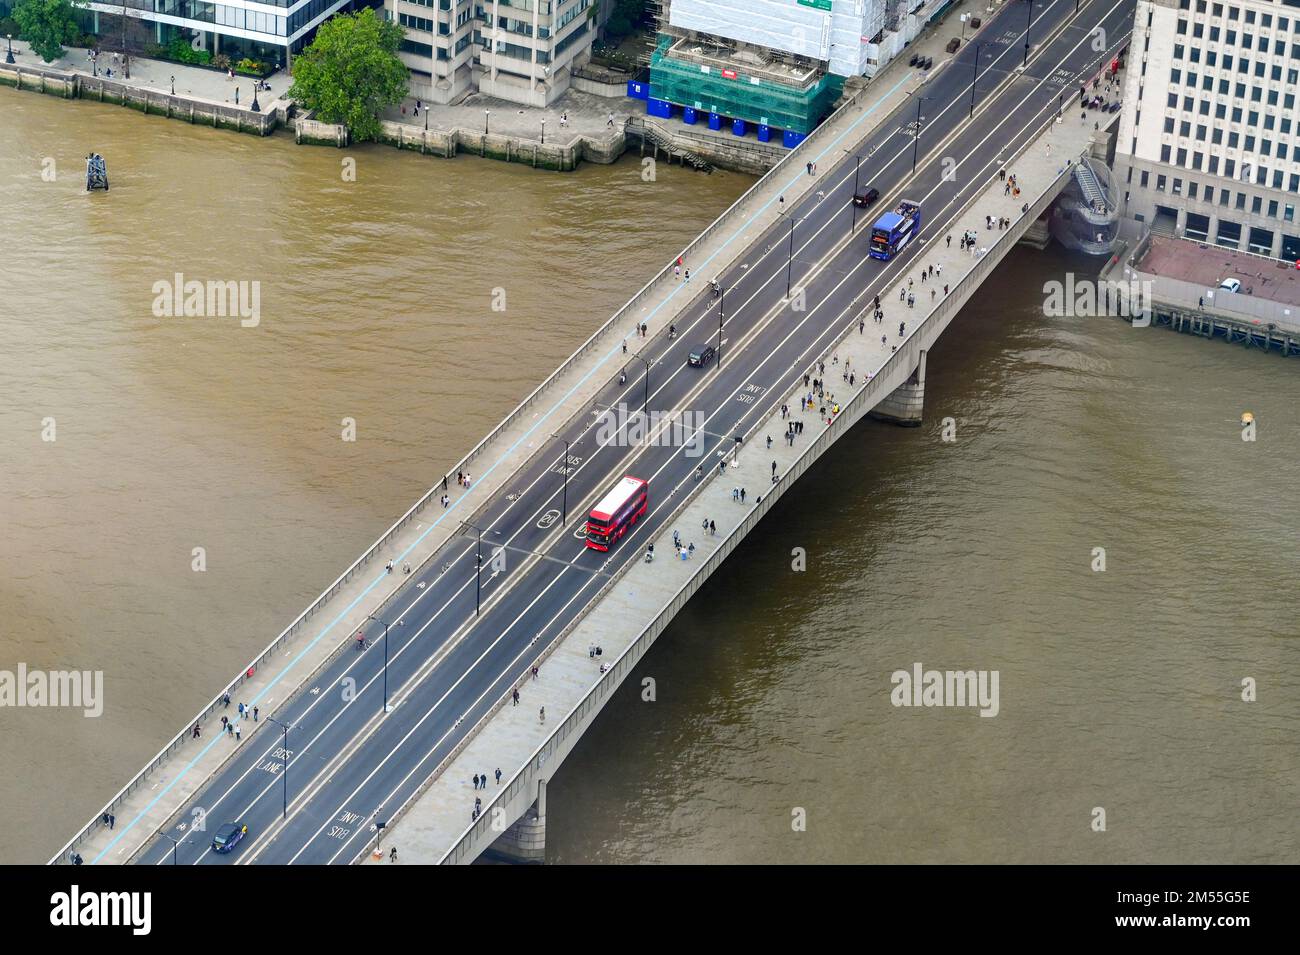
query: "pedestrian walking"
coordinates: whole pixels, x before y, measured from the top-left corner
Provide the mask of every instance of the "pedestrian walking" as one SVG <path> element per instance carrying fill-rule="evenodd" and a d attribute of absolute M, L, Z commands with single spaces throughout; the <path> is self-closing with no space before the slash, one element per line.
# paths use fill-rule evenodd
<path fill-rule="evenodd" d="M 909 309 L 914 307 L 914 302 L 915 300 L 913 295 L 909 294 L 908 296 L 907 303 Z"/>
<path fill-rule="evenodd" d="M 607 127 L 613 127 L 615 123 L 615 117 L 613 112 L 609 112 L 607 122 Z"/>
<path fill-rule="evenodd" d="M 195 723 L 192 732 L 192 739 L 200 739 L 200 725 L 197 723 Z"/>
<path fill-rule="evenodd" d="M 539 722 L 544 724 L 545 720 L 545 708 L 546 707 L 542 706 L 539 711 Z"/>
<path fill-rule="evenodd" d="M 742 487 L 740 490 L 740 501 L 742 504 L 745 503 L 746 494 L 746 490 Z"/>
<path fill-rule="evenodd" d="M 500 780 L 502 775 L 502 772 L 500 768 L 495 769 L 495 780 L 498 785 L 500 784 Z"/>
<path fill-rule="evenodd" d="M 674 272 L 675 278 L 679 279 L 681 275 L 681 266 L 676 264 L 674 268 Z"/>
<path fill-rule="evenodd" d="M 223 696 L 223 707 L 228 708 L 231 702 L 231 699 L 229 693 L 225 693 Z"/>
<path fill-rule="evenodd" d="M 710 535 L 715 537 L 716 533 L 716 525 L 714 521 L 710 520 L 709 525 Z"/>
<path fill-rule="evenodd" d="M 259 707 L 255 706 L 253 708 L 253 719 L 256 723 L 259 719 Z"/>
<path fill-rule="evenodd" d="M 690 275 L 690 271 L 688 267 L 685 271 L 685 282 L 689 284 Z"/>
<path fill-rule="evenodd" d="M 479 787 L 479 777 L 476 773 L 472 779 L 473 783 L 473 787 L 476 791 Z"/>
<path fill-rule="evenodd" d="M 950 249 L 951 243 L 951 238 L 953 237 L 949 233 L 946 238 L 946 247 Z"/>
<path fill-rule="evenodd" d="M 225 731 L 229 723 L 229 718 L 223 715 L 222 720 L 222 731 Z"/>
<path fill-rule="evenodd" d="M 390 863 L 395 863 L 397 860 L 397 855 L 398 851 L 396 846 L 392 846 L 390 850 Z"/>
<path fill-rule="evenodd" d="M 241 737 L 241 726 L 239 722 L 234 723 L 234 735 L 238 741 Z"/>
<path fill-rule="evenodd" d="M 242 702 L 240 702 L 237 707 L 238 715 L 239 713 L 240 718 L 243 718 L 245 714 L 245 704 Z"/>
<path fill-rule="evenodd" d="M 899 337 L 903 336 L 905 329 L 905 322 L 900 322 L 899 329 Z"/>
<path fill-rule="evenodd" d="M 534 665 L 531 669 L 532 678 L 535 682 L 538 678 L 539 674 L 539 670 L 538 666 Z"/>
<path fill-rule="evenodd" d="M 519 703 L 520 695 L 517 688 L 513 690 L 512 697 L 512 705 L 517 706 Z"/>
<path fill-rule="evenodd" d="M 777 463 L 774 459 L 771 464 L 771 468 L 773 475 L 777 471 Z"/>

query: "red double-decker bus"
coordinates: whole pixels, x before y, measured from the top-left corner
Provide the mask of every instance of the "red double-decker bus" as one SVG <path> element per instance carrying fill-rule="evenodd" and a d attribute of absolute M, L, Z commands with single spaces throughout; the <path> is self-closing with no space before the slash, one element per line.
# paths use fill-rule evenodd
<path fill-rule="evenodd" d="M 628 475 L 622 478 L 591 511 L 587 523 L 587 547 L 605 552 L 648 510 L 648 481 Z"/>

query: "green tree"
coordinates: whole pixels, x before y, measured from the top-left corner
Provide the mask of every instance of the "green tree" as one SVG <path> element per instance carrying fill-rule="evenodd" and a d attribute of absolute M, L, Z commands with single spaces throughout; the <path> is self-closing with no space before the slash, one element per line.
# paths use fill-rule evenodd
<path fill-rule="evenodd" d="M 52 62 L 64 53 L 62 44 L 74 40 L 79 34 L 73 10 L 81 5 L 80 0 L 17 0 L 12 15 L 18 25 L 22 35 L 45 62 Z"/>
<path fill-rule="evenodd" d="M 408 71 L 396 54 L 405 34 L 398 24 L 377 17 L 373 9 L 367 7 L 355 14 L 336 16 L 322 24 L 310 46 L 294 60 L 294 82 L 288 94 L 313 111 L 322 122 L 347 124 L 354 140 L 373 140 L 379 136 L 381 111 L 401 102 L 408 92 Z"/>

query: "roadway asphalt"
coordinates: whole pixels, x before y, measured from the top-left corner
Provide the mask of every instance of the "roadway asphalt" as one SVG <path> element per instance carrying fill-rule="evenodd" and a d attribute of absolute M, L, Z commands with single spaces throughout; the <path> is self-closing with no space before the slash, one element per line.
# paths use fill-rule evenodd
<path fill-rule="evenodd" d="M 372 824 L 394 812 L 496 701 L 505 695 L 545 644 L 561 632 L 621 562 L 640 559 L 649 541 L 671 545 L 663 521 L 696 480 L 696 467 L 715 470 L 719 455 L 769 413 L 772 404 L 827 351 L 866 302 L 924 259 L 924 244 L 961 228 L 952 221 L 955 210 L 995 175 L 1008 155 L 1053 115 L 1063 95 L 1067 122 L 1079 122 L 1077 86 L 1128 41 L 1135 0 L 1088 0 L 1076 17 L 1073 0 L 1034 4 L 1034 39 L 1072 22 L 1022 64 L 1026 4 L 1011 2 L 980 32 L 976 117 L 967 123 L 976 44 L 970 44 L 920 89 L 920 164 L 912 177 L 917 94 L 818 177 L 818 190 L 799 202 L 725 274 L 691 276 L 700 291 L 678 321 L 675 340 L 661 330 L 649 351 L 649 408 L 660 413 L 691 410 L 703 418 L 703 456 L 691 456 L 691 446 L 603 446 L 596 440 L 598 410 L 560 435 L 568 440 L 568 526 L 557 523 L 564 493 L 564 446 L 557 437 L 554 456 L 536 458 L 479 514 L 484 560 L 481 615 L 475 616 L 475 530 L 453 540 L 407 582 L 388 608 L 388 669 L 389 713 L 383 714 L 384 626 L 371 624 L 368 650 L 348 650 L 279 710 L 278 719 L 289 725 L 288 818 L 281 820 L 285 764 L 280 727 L 264 724 L 190 802 L 169 835 L 179 841 L 179 863 L 348 863 L 373 841 Z M 588 550 L 581 538 L 584 515 L 618 478 L 629 473 L 649 480 L 650 511 L 609 554 Z M 866 256 L 870 224 L 901 197 L 923 202 L 922 236 L 888 264 Z M 623 387 L 613 378 L 601 395 L 602 406 L 641 409 L 648 371 L 633 359 Z M 707 284 L 715 276 L 726 291 L 720 366 L 689 367 L 685 355 L 700 344 L 718 344 L 720 304 Z M 250 836 L 228 856 L 210 851 L 211 834 L 224 822 L 247 822 Z M 860 184 L 877 186 L 882 198 L 851 226 L 856 159 Z M 138 861 L 165 865 L 173 859 L 173 842 L 160 835 Z M 886 331 L 911 316 L 895 302 L 883 301 Z M 804 287 L 806 308 L 795 311 L 786 299 L 787 267 L 795 288 Z M 1096 26 L 1106 29 L 1107 52 L 1091 49 Z M 492 554 L 504 547 L 505 570 L 492 570 Z M 520 705 L 530 705 L 526 680 Z M 966 123 L 958 142 L 947 138 Z"/>

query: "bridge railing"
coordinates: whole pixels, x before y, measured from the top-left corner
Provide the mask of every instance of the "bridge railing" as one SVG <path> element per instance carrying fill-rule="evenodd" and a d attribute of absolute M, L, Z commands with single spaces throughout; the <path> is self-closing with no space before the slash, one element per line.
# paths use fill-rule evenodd
<path fill-rule="evenodd" d="M 290 639 L 423 510 L 430 501 L 445 490 L 450 476 L 474 460 L 580 360 L 624 321 L 630 324 L 644 302 L 655 294 L 665 282 L 674 280 L 674 266 L 679 256 L 685 261 L 719 230 L 757 203 L 767 185 L 797 165 L 793 157 L 798 154 L 800 164 L 808 152 L 830 137 L 835 121 L 857 105 L 863 91 L 856 92 L 802 142 L 756 182 L 674 257 L 541 383 L 410 508 L 245 667 L 237 677 L 193 716 L 184 726 L 120 791 L 50 859 L 50 864 L 68 863 L 70 853 L 101 824 L 104 813 L 113 813 L 141 784 L 187 740 L 192 726 L 210 716 L 221 705 L 225 694 L 233 692 Z"/>
<path fill-rule="evenodd" d="M 494 841 L 503 830 L 493 825 L 493 808 L 526 796 L 531 803 L 531 787 L 553 756 L 565 749 L 568 736 L 581 732 L 593 710 L 600 710 L 674 617 L 799 476 L 806 472 L 835 441 L 880 401 L 879 388 L 866 385 L 845 404 L 840 415 L 815 440 L 728 535 L 692 577 L 688 579 L 540 745 L 484 807 L 484 811 L 458 837 L 439 864 L 456 864 L 474 861 L 485 841 Z M 924 320 L 927 325 L 932 321 L 949 322 L 1019 240 L 1026 227 L 1044 213 L 1072 175 L 1075 160 L 1070 160 L 1027 206 L 1014 228 L 1000 233 L 988 251 Z M 915 333 L 888 359 L 871 381 L 905 380 L 919 362 L 921 350 L 930 346 L 927 336 Z M 593 597 L 568 626 L 542 650 L 539 660 L 546 656 L 637 562 L 629 560 Z M 823 351 L 832 353 L 844 339 L 856 332 L 859 318 L 874 306 L 869 301 L 858 308 L 851 304 L 843 335 Z M 429 778 L 434 779 L 495 711 L 503 707 L 510 694 L 505 694 Z M 693 501 L 705 482 L 699 483 L 674 509 L 667 526 Z M 773 388 L 776 397 L 759 422 L 773 414 L 789 392 Z M 1022 154 L 1055 119 L 1054 112 L 1016 155 Z M 393 819 L 400 818 L 419 794 L 412 794 Z M 964 204 L 958 215 L 982 197 L 978 192 Z M 798 376 L 789 383 L 792 391 L 803 378 Z"/>

